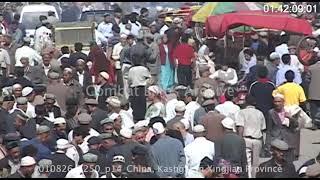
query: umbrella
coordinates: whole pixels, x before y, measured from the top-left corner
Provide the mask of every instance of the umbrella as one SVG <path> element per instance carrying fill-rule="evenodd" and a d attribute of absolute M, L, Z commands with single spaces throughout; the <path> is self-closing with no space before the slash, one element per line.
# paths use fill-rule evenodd
<path fill-rule="evenodd" d="M 242 12 L 224 14 L 224 15 L 211 16 L 207 18 L 206 25 L 206 30 L 208 35 L 219 37 L 223 37 L 229 29 L 234 28 L 245 25 L 250 26 L 257 28 L 266 28 L 279 30 L 286 31 L 308 35 L 312 35 L 312 28 L 311 24 L 307 21 L 302 19 L 295 18 L 286 13 L 268 13 L 261 11 L 240 11 Z"/>
<path fill-rule="evenodd" d="M 217 15 L 234 12 L 249 10 L 262 10 L 263 5 L 261 3 L 249 2 L 208 2 L 198 10 L 192 18 L 192 21 L 196 22 L 205 23 L 206 19 L 210 16 Z"/>

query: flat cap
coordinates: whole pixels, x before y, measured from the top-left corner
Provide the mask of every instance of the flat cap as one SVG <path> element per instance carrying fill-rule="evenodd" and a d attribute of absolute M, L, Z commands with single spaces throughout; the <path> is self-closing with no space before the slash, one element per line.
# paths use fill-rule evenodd
<path fill-rule="evenodd" d="M 202 106 L 206 106 L 215 104 L 215 101 L 211 99 L 207 100 L 202 103 Z"/>
<path fill-rule="evenodd" d="M 93 136 L 88 139 L 88 143 L 89 145 L 93 145 L 100 144 L 102 140 L 101 138 L 96 136 Z"/>
<path fill-rule="evenodd" d="M 28 103 L 28 99 L 25 97 L 19 97 L 16 99 L 17 105 L 26 105 Z"/>
<path fill-rule="evenodd" d="M 6 144 L 5 146 L 7 150 L 13 149 L 14 148 L 19 147 L 20 144 L 19 141 L 11 141 L 7 143 Z"/>
<path fill-rule="evenodd" d="M 50 131 L 50 127 L 49 127 L 45 125 L 40 125 L 37 129 L 37 134 L 39 134 L 46 133 Z"/>
<path fill-rule="evenodd" d="M 105 17 L 110 16 L 110 13 L 106 13 L 102 16 Z"/>
<path fill-rule="evenodd" d="M 194 125 L 193 131 L 194 133 L 198 133 L 205 132 L 206 131 L 204 126 L 202 125 L 196 125 L 195 127 Z"/>
<path fill-rule="evenodd" d="M 54 80 L 56 80 L 60 78 L 60 74 L 56 72 L 49 72 L 48 74 L 48 78 Z"/>
<path fill-rule="evenodd" d="M 112 97 L 108 97 L 106 101 L 110 106 L 117 107 L 121 107 L 121 103 L 120 99 L 116 96 L 110 96 Z"/>
<path fill-rule="evenodd" d="M 92 118 L 89 114 L 85 113 L 81 113 L 78 117 L 79 124 L 85 125 L 89 124 L 92 120 Z"/>
<path fill-rule="evenodd" d="M 85 99 L 85 104 L 88 105 L 98 105 L 98 103 L 96 99 Z"/>
<path fill-rule="evenodd" d="M 207 99 L 211 99 L 215 96 L 215 92 L 211 89 L 206 89 L 203 93 L 203 97 Z"/>
<path fill-rule="evenodd" d="M 276 139 L 271 142 L 271 146 L 278 149 L 283 151 L 287 151 L 289 148 L 288 144 L 286 142 L 279 139 Z"/>
<path fill-rule="evenodd" d="M 48 93 L 47 95 L 46 93 L 44 97 L 46 101 L 48 99 L 56 100 L 56 96 L 54 94 Z"/>
<path fill-rule="evenodd" d="M 55 118 L 54 123 L 53 121 L 54 125 L 59 124 L 66 124 L 66 122 L 65 118 L 61 117 L 57 117 L 59 118 Z"/>
<path fill-rule="evenodd" d="M 83 161 L 89 163 L 96 163 L 98 159 L 98 156 L 94 154 L 90 153 L 87 153 L 83 155 Z"/>
<path fill-rule="evenodd" d="M 40 169 L 49 169 L 52 164 L 52 161 L 49 159 L 41 159 L 38 163 Z"/>
<path fill-rule="evenodd" d="M 114 136 L 110 133 L 103 133 L 98 136 L 103 140 L 108 139 L 114 138 L 112 137 Z"/>
<path fill-rule="evenodd" d="M 114 120 L 109 118 L 106 118 L 100 121 L 100 125 L 103 125 L 109 123 L 114 123 Z"/>
<path fill-rule="evenodd" d="M 36 164 L 36 162 L 34 158 L 30 156 L 26 156 L 22 158 L 21 161 L 20 166 L 31 166 Z"/>
<path fill-rule="evenodd" d="M 131 151 L 133 155 L 143 155 L 147 154 L 147 149 L 143 146 L 135 146 Z"/>
<path fill-rule="evenodd" d="M 178 101 L 175 106 L 175 111 L 181 112 L 186 110 L 186 104 L 182 101 Z"/>

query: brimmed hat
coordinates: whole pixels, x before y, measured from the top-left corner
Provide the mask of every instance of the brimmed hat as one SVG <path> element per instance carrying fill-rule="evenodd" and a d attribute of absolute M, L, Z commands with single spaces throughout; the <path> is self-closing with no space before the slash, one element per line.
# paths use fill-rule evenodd
<path fill-rule="evenodd" d="M 107 118 L 103 119 L 101 122 L 100 120 L 100 125 L 103 125 L 109 123 L 114 123 L 114 120 L 113 120 L 109 118 Z"/>
<path fill-rule="evenodd" d="M 100 137 L 93 136 L 89 138 L 88 141 L 88 145 L 93 145 L 100 144 L 102 140 Z"/>
<path fill-rule="evenodd" d="M 271 142 L 271 146 L 278 149 L 283 151 L 287 151 L 289 148 L 288 144 L 286 142 L 279 139 L 276 139 Z"/>
<path fill-rule="evenodd" d="M 49 94 L 45 94 L 44 98 L 45 100 L 49 99 L 56 100 L 56 96 L 53 94 L 47 93 Z"/>
<path fill-rule="evenodd" d="M 83 155 L 83 161 L 89 163 L 96 163 L 98 159 L 98 156 L 94 154 L 90 153 L 87 153 Z"/>
<path fill-rule="evenodd" d="M 79 124 L 86 125 L 90 124 L 90 123 L 92 120 L 92 118 L 89 114 L 85 113 L 81 113 L 78 117 Z"/>
<path fill-rule="evenodd" d="M 98 105 L 98 103 L 96 99 L 85 99 L 85 104 L 88 105 Z"/>
<path fill-rule="evenodd" d="M 50 127 L 49 127 L 45 125 L 40 125 L 37 129 L 37 134 L 48 133 L 50 131 Z"/>

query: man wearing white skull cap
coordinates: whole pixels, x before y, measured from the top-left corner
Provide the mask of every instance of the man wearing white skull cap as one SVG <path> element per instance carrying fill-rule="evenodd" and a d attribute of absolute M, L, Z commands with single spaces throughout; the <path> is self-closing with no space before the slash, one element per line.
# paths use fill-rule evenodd
<path fill-rule="evenodd" d="M 19 170 L 15 173 L 9 176 L 8 178 L 31 178 L 33 173 L 34 173 L 36 165 L 36 162 L 34 158 L 30 156 L 26 156 L 21 159 L 21 162 Z"/>

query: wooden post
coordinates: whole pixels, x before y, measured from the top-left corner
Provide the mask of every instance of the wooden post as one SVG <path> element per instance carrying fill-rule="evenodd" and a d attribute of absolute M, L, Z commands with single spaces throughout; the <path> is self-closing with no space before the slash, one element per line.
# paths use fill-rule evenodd
<path fill-rule="evenodd" d="M 228 38 L 227 40 L 228 29 L 225 34 L 224 43 L 224 60 L 226 58 L 227 54 L 227 46 Z"/>

